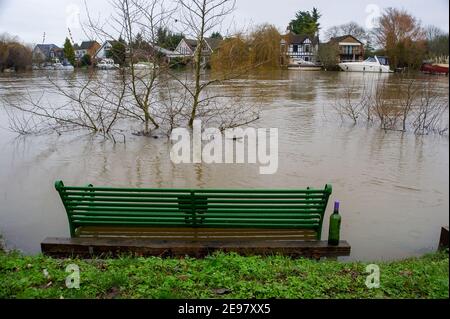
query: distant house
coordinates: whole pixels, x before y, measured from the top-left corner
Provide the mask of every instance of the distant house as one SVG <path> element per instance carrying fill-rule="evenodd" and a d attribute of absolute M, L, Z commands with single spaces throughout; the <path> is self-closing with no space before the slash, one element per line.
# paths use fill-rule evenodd
<path fill-rule="evenodd" d="M 86 54 L 92 56 L 90 57 L 94 57 L 98 50 L 100 49 L 101 45 L 96 41 L 83 41 L 80 46 L 76 45 L 74 46 L 76 59 L 79 60 Z"/>
<path fill-rule="evenodd" d="M 38 61 L 50 61 L 56 59 L 63 59 L 64 57 L 63 49 L 62 49 L 57 46 L 53 44 L 39 44 L 37 45 L 36 45 L 33 51 L 33 60 Z"/>
<path fill-rule="evenodd" d="M 152 49 L 160 55 L 163 56 L 166 62 L 169 63 L 172 61 L 170 60 L 181 57 L 183 56 L 178 52 L 169 50 L 156 45 L 154 45 Z"/>
<path fill-rule="evenodd" d="M 343 35 L 345 36 L 335 37 L 330 39 L 327 45 L 332 45 L 336 47 L 339 53 L 339 62 L 362 61 L 364 60 L 364 44 L 356 38 L 350 35 Z"/>
<path fill-rule="evenodd" d="M 118 43 L 118 41 L 112 40 L 107 40 L 109 41 L 105 41 L 97 50 L 93 57 L 96 60 L 101 60 L 107 58 L 108 58 L 108 53 L 111 49 L 115 43 Z"/>
<path fill-rule="evenodd" d="M 283 64 L 289 63 L 289 60 L 296 59 L 302 59 L 309 62 L 317 62 L 317 57 L 319 46 L 319 41 L 318 37 L 314 37 L 306 35 L 300 35 L 290 32 L 282 37 L 281 44 L 281 51 L 285 58 L 286 56 L 288 61 L 283 60 Z"/>
<path fill-rule="evenodd" d="M 197 40 L 184 38 L 180 42 L 175 50 L 180 56 L 187 57 L 193 57 L 197 47 Z M 215 38 L 205 38 L 204 40 L 205 44 L 202 50 L 202 56 L 206 57 L 210 56 L 214 51 L 218 49 L 223 39 Z"/>
<path fill-rule="evenodd" d="M 151 44 L 146 42 L 142 42 L 139 46 L 133 46 L 133 60 L 136 64 L 136 62 L 154 62 L 158 59 L 158 63 L 170 63 L 172 59 L 176 58 L 181 57 L 179 53 L 174 51 L 169 50 L 156 45 Z"/>

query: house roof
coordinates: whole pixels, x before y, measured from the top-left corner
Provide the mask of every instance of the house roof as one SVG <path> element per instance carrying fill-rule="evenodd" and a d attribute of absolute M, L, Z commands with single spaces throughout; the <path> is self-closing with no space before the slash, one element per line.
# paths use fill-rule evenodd
<path fill-rule="evenodd" d="M 336 43 L 341 42 L 347 38 L 350 37 L 357 41 L 358 42 L 362 44 L 363 44 L 362 42 L 355 37 L 351 35 L 345 35 L 337 37 L 332 37 L 329 41 L 329 43 Z"/>
<path fill-rule="evenodd" d="M 283 38 L 287 43 L 292 44 L 302 44 L 304 43 L 306 39 L 310 39 L 312 43 L 316 44 L 320 42 L 319 41 L 318 37 L 312 37 L 308 35 L 301 35 L 291 32 L 283 36 Z"/>
<path fill-rule="evenodd" d="M 81 44 L 79 49 L 82 50 L 88 50 L 94 46 L 95 45 L 99 45 L 97 41 L 83 41 Z"/>
<path fill-rule="evenodd" d="M 178 52 L 172 51 L 161 47 L 156 45 L 153 45 L 154 50 L 164 55 L 170 57 L 177 56 L 181 55 Z"/>
<path fill-rule="evenodd" d="M 220 45 L 223 40 L 218 38 L 204 38 L 205 41 L 212 51 L 216 50 Z M 184 40 L 188 46 L 189 46 L 192 51 L 196 51 L 195 50 L 197 46 L 197 40 L 193 39 L 189 39 L 185 38 Z"/>
<path fill-rule="evenodd" d="M 108 44 L 111 44 L 109 45 L 114 46 L 114 44 L 121 43 L 126 46 L 126 44 L 116 40 L 106 40 L 98 49 L 95 54 L 94 57 L 97 57 L 98 55 L 104 47 Z"/>
<path fill-rule="evenodd" d="M 185 42 L 189 47 L 192 51 L 196 51 L 195 50 L 197 46 L 197 40 L 191 39 L 189 39 L 185 38 L 184 40 Z"/>
<path fill-rule="evenodd" d="M 53 50 L 54 51 L 61 50 L 59 47 L 53 44 L 37 44 L 34 50 L 38 49 L 44 54 L 47 56 L 51 54 L 49 53 Z"/>
<path fill-rule="evenodd" d="M 205 38 L 205 40 L 213 51 L 219 48 L 220 45 L 223 41 L 223 39 L 219 38 Z"/>

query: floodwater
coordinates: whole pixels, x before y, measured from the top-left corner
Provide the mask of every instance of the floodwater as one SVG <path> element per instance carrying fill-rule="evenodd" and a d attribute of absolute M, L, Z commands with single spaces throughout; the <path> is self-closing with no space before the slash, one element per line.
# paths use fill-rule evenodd
<path fill-rule="evenodd" d="M 172 164 L 169 155 L 171 146 L 166 139 L 154 139 L 126 134 L 126 143 L 113 143 L 78 132 L 55 135 L 19 137 L 8 130 L 8 119 L 4 107 L 0 108 L 0 230 L 9 248 L 16 248 L 30 254 L 40 252 L 40 243 L 45 237 L 69 237 L 68 224 L 63 206 L 53 185 L 55 180 L 61 179 L 68 185 L 84 185 L 90 183 L 99 186 L 182 188 L 301 188 L 309 186 L 320 188 L 329 183 L 333 185 L 332 201 L 341 200 L 342 237 L 352 245 L 351 260 L 388 260 L 420 255 L 436 249 L 441 227 L 449 224 L 449 136 L 430 135 L 424 136 L 391 131 L 385 132 L 375 126 L 351 125 L 333 116 L 333 107 L 337 95 L 345 83 L 362 83 L 389 79 L 399 75 L 391 74 L 368 75 L 333 72 L 278 71 L 256 75 L 240 84 L 265 94 L 261 106 L 261 120 L 254 124 L 259 127 L 279 129 L 279 169 L 275 175 L 259 175 L 259 164 Z M 14 96 L 40 92 L 49 85 L 44 74 L 0 75 L 0 96 Z M 430 80 L 448 93 L 448 78 L 420 76 L 419 81 Z M 332 208 L 329 203 L 322 237 L 327 238 L 329 216 Z"/>

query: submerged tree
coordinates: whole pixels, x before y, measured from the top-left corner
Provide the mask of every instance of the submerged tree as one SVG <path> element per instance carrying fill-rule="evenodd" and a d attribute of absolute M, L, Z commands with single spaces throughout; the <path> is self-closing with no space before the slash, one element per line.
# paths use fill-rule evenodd
<path fill-rule="evenodd" d="M 350 119 L 354 124 L 364 122 L 368 124 L 377 123 L 381 129 L 405 132 L 411 130 L 416 134 L 420 135 L 432 133 L 444 134 L 448 133 L 448 98 L 448 94 L 443 87 L 438 87 L 434 81 L 419 82 L 415 79 L 400 77 L 389 80 L 378 80 L 363 82 L 344 83 L 342 89 L 338 91 L 336 102 L 334 107 L 341 119 Z"/>
<path fill-rule="evenodd" d="M 183 25 L 185 32 L 197 40 L 193 60 L 193 80 L 192 82 L 175 77 L 179 83 L 181 83 L 187 92 L 187 110 L 188 126 L 192 129 L 195 119 L 212 120 L 223 129 L 247 124 L 257 120 L 259 116 L 252 106 L 240 105 L 224 105 L 218 105 L 222 97 L 210 92 L 211 86 L 218 83 L 222 83 L 237 76 L 237 74 L 225 72 L 220 74 L 216 77 L 206 77 L 203 71 L 205 64 L 210 57 L 209 46 L 206 39 L 206 35 L 220 27 L 226 17 L 234 11 L 236 0 L 179 0 L 181 11 L 179 22 Z"/>
<path fill-rule="evenodd" d="M 108 136 L 116 132 L 115 127 L 118 122 L 125 119 L 127 123 L 139 124 L 140 130 L 136 134 L 144 136 L 152 136 L 160 133 L 169 134 L 173 128 L 191 126 L 196 119 L 208 122 L 212 122 L 220 128 L 235 127 L 249 123 L 259 118 L 253 103 L 244 103 L 239 94 L 231 94 L 216 90 L 214 84 L 226 84 L 231 77 L 227 74 L 222 74 L 218 77 L 213 77 L 206 73 L 204 67 L 210 56 L 210 44 L 206 43 L 206 35 L 217 29 L 227 14 L 231 13 L 234 7 L 234 0 L 177 0 L 177 6 L 169 7 L 164 0 L 112 0 L 113 14 L 106 19 L 92 19 L 87 8 L 88 21 L 85 27 L 89 34 L 114 44 L 109 53 L 121 66 L 108 81 L 94 76 L 85 79 L 81 77 L 66 79 L 67 84 L 62 85 L 59 81 L 49 80 L 55 91 L 70 100 L 70 105 L 48 105 L 45 96 L 34 100 L 30 97 L 27 101 L 10 101 L 9 105 L 16 110 L 29 115 L 45 126 L 60 132 L 66 127 L 86 129 L 96 133 L 100 132 Z M 197 40 L 192 74 L 171 73 L 163 50 L 156 44 L 158 40 L 158 30 L 171 29 L 173 20 L 184 26 L 184 31 Z M 174 13 L 181 10 L 181 16 L 174 19 Z"/>

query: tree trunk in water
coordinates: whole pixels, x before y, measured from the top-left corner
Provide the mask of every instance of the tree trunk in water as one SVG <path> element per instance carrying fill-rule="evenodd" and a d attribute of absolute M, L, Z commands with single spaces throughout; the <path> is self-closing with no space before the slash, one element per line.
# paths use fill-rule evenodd
<path fill-rule="evenodd" d="M 198 42 L 195 54 L 194 60 L 195 66 L 194 65 L 195 77 L 195 90 L 194 99 L 193 103 L 192 110 L 189 122 L 189 128 L 193 129 L 193 123 L 195 119 L 197 112 L 198 103 L 200 95 L 202 89 L 200 84 L 201 76 L 201 63 L 202 53 L 204 42 L 205 25 L 205 21 L 206 1 L 203 1 L 201 21 L 200 32 L 197 39 Z"/>
<path fill-rule="evenodd" d="M 202 45 L 203 40 L 201 40 L 199 45 L 197 46 L 197 50 L 195 54 L 195 60 L 194 58 L 195 68 L 194 67 L 195 75 L 195 92 L 194 99 L 192 107 L 192 110 L 189 122 L 189 128 L 193 128 L 193 123 L 195 119 L 197 111 L 198 102 L 200 94 L 201 89 L 200 84 L 201 63 Z"/>

